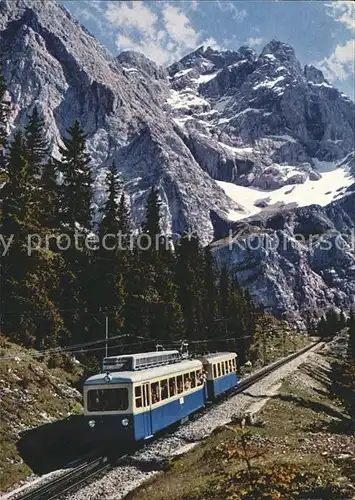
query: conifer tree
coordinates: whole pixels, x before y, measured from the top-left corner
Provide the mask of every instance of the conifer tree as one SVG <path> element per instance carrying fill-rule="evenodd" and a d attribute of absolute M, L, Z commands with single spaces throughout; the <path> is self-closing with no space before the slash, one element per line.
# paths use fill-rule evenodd
<path fill-rule="evenodd" d="M 101 210 L 102 218 L 99 228 L 99 232 L 100 242 L 105 242 L 105 248 L 101 243 L 94 256 L 94 278 L 93 295 L 95 299 L 95 307 L 105 313 L 110 315 L 112 328 L 116 329 L 122 328 L 123 323 L 123 310 L 125 298 L 123 271 L 123 250 L 119 250 L 117 238 L 112 241 L 108 238 L 106 242 L 105 235 L 116 235 L 120 232 L 119 207 L 119 202 L 121 186 L 115 164 L 113 162 L 108 172 L 106 181 L 107 191 L 107 201 Z"/>
<path fill-rule="evenodd" d="M 62 183 L 60 187 L 60 218 L 62 223 L 68 227 L 71 231 L 75 231 L 76 225 L 86 228 L 90 228 L 92 215 L 91 205 L 92 199 L 92 187 L 93 181 L 90 166 L 90 157 L 85 151 L 85 145 L 86 137 L 83 132 L 78 121 L 75 120 L 73 126 L 68 129 L 68 137 L 63 138 L 64 147 L 60 147 L 61 160 L 56 162 L 57 169 L 62 176 Z"/>
<path fill-rule="evenodd" d="M 119 229 L 123 237 L 123 242 L 127 244 L 132 228 L 131 221 L 130 211 L 126 201 L 125 193 L 122 191 L 118 207 L 118 213 Z"/>
<path fill-rule="evenodd" d="M 47 161 L 49 154 L 49 146 L 45 136 L 45 124 L 43 119 L 39 114 L 37 106 L 35 106 L 32 113 L 29 117 L 25 130 L 25 137 L 29 172 L 33 179 L 39 178 L 42 172 L 42 165 Z"/>
<path fill-rule="evenodd" d="M 144 232 L 150 235 L 152 239 L 161 234 L 160 214 L 161 202 L 159 196 L 159 190 L 155 187 L 153 187 L 150 192 L 148 196 L 146 210 L 146 218 L 144 223 L 142 227 Z"/>
<path fill-rule="evenodd" d="M 103 237 L 106 234 L 117 234 L 120 230 L 119 207 L 119 199 L 122 187 L 119 178 L 116 167 L 113 161 L 107 174 L 106 182 L 107 190 L 107 200 L 104 206 L 100 211 L 102 215 L 102 219 L 100 225 L 100 232 Z"/>
<path fill-rule="evenodd" d="M 53 265 L 53 256 L 42 250 L 29 255 L 27 251 L 27 239 L 28 235 L 35 232 L 40 224 L 36 218 L 37 213 L 31 204 L 32 194 L 31 176 L 27 160 L 27 150 L 23 134 L 17 132 L 9 147 L 9 151 L 7 159 L 7 168 L 8 180 L 2 191 L 3 201 L 3 210 L 2 233 L 8 237 L 12 234 L 13 242 L 7 255 L 3 257 L 2 275 L 2 303 L 3 325 L 5 333 L 27 345 L 32 345 L 36 347 L 53 346 L 58 342 L 63 326 L 55 305 L 51 296 L 56 287 L 57 276 Z"/>
<path fill-rule="evenodd" d="M 50 157 L 49 160 L 42 166 L 42 175 L 40 181 L 40 185 L 41 191 L 40 195 L 41 199 L 40 208 L 40 217 L 42 225 L 52 232 L 55 230 L 59 230 L 59 187 L 57 181 L 57 170 L 55 164 Z"/>
<path fill-rule="evenodd" d="M 175 279 L 178 286 L 178 299 L 182 309 L 186 334 L 186 337 L 190 339 L 204 339 L 206 334 L 203 321 L 202 302 L 204 290 L 203 289 L 203 255 L 198 236 L 189 232 L 184 232 L 176 248 L 176 258 L 177 258 Z"/>
<path fill-rule="evenodd" d="M 85 237 L 92 224 L 92 212 L 91 208 L 92 196 L 92 187 L 93 181 L 90 168 L 90 157 L 85 150 L 86 138 L 77 120 L 68 130 L 68 137 L 63 138 L 64 147 L 60 147 L 61 159 L 55 161 L 56 168 L 63 179 L 59 188 L 59 223 L 61 227 L 61 232 L 68 234 L 70 241 L 70 247 L 64 252 L 65 264 L 60 280 L 61 286 L 60 309 L 64 310 L 63 316 L 68 334 L 68 341 L 82 341 L 87 337 L 90 326 L 90 317 L 86 312 L 91 292 L 89 287 L 90 271 L 90 251 L 82 245 Z M 73 239 L 82 243 L 77 246 Z"/>
<path fill-rule="evenodd" d="M 204 291 L 203 298 L 203 311 L 202 311 L 204 323 L 204 329 L 208 337 L 211 338 L 218 336 L 218 326 L 216 322 L 218 315 L 218 303 L 217 280 L 217 271 L 215 262 L 213 256 L 209 247 L 206 247 L 203 252 L 203 287 Z"/>

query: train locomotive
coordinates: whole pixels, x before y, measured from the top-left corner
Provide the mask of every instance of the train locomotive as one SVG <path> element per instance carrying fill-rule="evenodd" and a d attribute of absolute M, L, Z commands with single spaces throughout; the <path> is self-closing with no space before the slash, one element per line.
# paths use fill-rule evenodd
<path fill-rule="evenodd" d="M 188 419 L 190 415 L 218 397 L 233 389 L 238 383 L 236 371 L 236 354 L 231 352 L 214 354 L 196 359 L 181 359 L 179 350 L 132 354 L 105 358 L 103 364 L 103 372 L 88 378 L 84 384 L 84 413 L 89 434 L 88 439 L 96 443 L 109 443 L 113 441 L 132 442 L 148 439 L 169 426 Z"/>

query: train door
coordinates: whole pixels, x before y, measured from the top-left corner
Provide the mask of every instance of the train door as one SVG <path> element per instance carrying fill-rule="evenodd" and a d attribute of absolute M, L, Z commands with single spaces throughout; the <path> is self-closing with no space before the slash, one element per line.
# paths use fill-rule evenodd
<path fill-rule="evenodd" d="M 146 383 L 142 385 L 142 387 L 143 405 L 146 410 L 144 413 L 144 433 L 146 438 L 152 436 L 152 424 L 151 409 L 150 390 L 149 383 Z"/>

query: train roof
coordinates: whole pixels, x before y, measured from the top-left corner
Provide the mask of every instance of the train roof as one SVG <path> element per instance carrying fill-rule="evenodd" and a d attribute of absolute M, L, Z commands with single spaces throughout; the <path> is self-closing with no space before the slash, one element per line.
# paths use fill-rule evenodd
<path fill-rule="evenodd" d="M 102 373 L 89 377 L 84 383 L 85 386 L 92 385 L 98 385 L 105 384 L 105 385 L 117 383 L 136 383 L 150 380 L 151 379 L 167 376 L 167 377 L 176 373 L 187 370 L 202 369 L 202 362 L 199 360 L 186 360 L 177 363 L 144 370 L 136 371 L 112 372 L 109 374 L 110 378 L 110 383 L 105 380 L 107 373 Z"/>
<path fill-rule="evenodd" d="M 111 359 L 119 359 L 132 358 L 136 359 L 149 358 L 160 356 L 168 356 L 174 354 L 179 354 L 179 350 L 165 350 L 163 351 L 158 351 L 144 352 L 125 354 L 114 356 L 110 356 L 105 358 L 103 358 L 108 360 Z"/>
<path fill-rule="evenodd" d="M 234 352 L 222 352 L 220 353 L 213 353 L 199 358 L 204 364 L 209 363 L 213 363 L 222 361 L 230 359 L 237 357 L 237 354 Z"/>

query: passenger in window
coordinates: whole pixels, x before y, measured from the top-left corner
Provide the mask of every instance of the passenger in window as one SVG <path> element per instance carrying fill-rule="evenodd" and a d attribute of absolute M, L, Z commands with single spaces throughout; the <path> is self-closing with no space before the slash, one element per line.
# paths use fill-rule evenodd
<path fill-rule="evenodd" d="M 195 372 L 191 372 L 190 374 L 191 384 L 191 388 L 195 388 L 196 386 L 196 374 Z"/>
<path fill-rule="evenodd" d="M 184 383 L 184 387 L 185 391 L 187 391 L 191 389 L 191 379 L 189 377 L 185 377 Z"/>
<path fill-rule="evenodd" d="M 176 393 L 176 385 L 175 378 L 171 378 L 169 381 L 170 397 L 174 396 Z"/>
<path fill-rule="evenodd" d="M 161 382 L 161 399 L 167 399 L 168 397 L 168 387 L 167 380 L 165 380 Z"/>
<path fill-rule="evenodd" d="M 201 370 L 197 372 L 197 385 L 201 385 L 205 382 L 206 378 L 207 372 Z"/>
<path fill-rule="evenodd" d="M 158 389 L 158 384 L 155 384 L 151 386 L 151 390 L 152 404 L 153 404 L 159 401 L 160 400 L 157 389 Z"/>
<path fill-rule="evenodd" d="M 177 381 L 178 393 L 182 393 L 183 391 L 183 385 L 182 376 L 178 376 Z"/>

